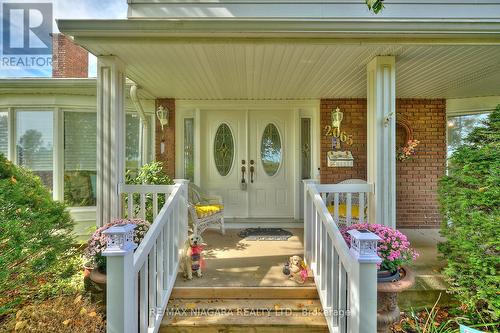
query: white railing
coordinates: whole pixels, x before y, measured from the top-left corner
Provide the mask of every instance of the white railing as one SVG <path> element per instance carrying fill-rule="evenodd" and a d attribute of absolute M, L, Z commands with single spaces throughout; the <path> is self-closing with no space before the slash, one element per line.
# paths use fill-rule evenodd
<path fill-rule="evenodd" d="M 128 218 L 145 217 L 148 211 L 148 200 L 152 199 L 151 208 L 154 221 L 147 233 L 135 252 L 125 244 L 127 240 L 123 240 L 124 251 L 110 251 L 106 253 L 107 261 L 107 333 L 149 332 L 153 333 L 158 331 L 179 269 L 179 260 L 184 242 L 187 238 L 188 217 L 187 212 L 187 181 L 180 180 L 174 185 L 121 185 L 120 192 L 127 197 L 125 210 Z M 165 203 L 158 212 L 158 206 L 163 195 Z M 110 233 L 113 237 L 112 227 Z"/>
<path fill-rule="evenodd" d="M 335 209 L 334 214 L 338 217 L 338 200 L 340 194 L 347 195 L 347 215 L 351 216 L 350 196 L 354 193 L 362 193 L 361 201 L 371 192 L 372 186 L 368 184 L 319 185 L 310 180 L 304 180 L 304 254 L 306 262 L 310 265 L 313 274 L 330 332 L 351 333 L 371 333 L 376 331 L 377 303 L 377 268 L 378 258 L 374 260 L 364 260 L 358 256 L 354 249 L 350 249 L 344 240 L 337 224 L 325 205 L 325 201 L 329 194 L 333 193 Z"/>
<path fill-rule="evenodd" d="M 320 194 L 327 207 L 332 207 L 333 211 L 331 214 L 337 224 L 351 225 L 353 223 L 363 223 L 367 222 L 367 210 L 368 194 L 373 192 L 373 185 L 368 183 L 364 184 L 320 184 L 316 185 L 316 189 Z M 342 204 L 345 211 L 340 209 Z"/>

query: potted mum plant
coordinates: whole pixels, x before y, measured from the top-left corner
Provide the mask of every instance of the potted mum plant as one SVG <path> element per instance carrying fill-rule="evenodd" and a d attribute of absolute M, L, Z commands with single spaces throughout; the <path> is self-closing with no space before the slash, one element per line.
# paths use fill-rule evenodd
<path fill-rule="evenodd" d="M 87 244 L 84 254 L 88 261 L 88 262 L 85 266 L 86 272 L 85 274 L 94 282 L 100 284 L 106 284 L 106 258 L 102 255 L 102 251 L 104 251 L 107 245 L 107 237 L 103 233 L 103 231 L 113 226 L 129 224 L 135 224 L 136 226 L 134 230 L 134 242 L 139 245 L 146 234 L 150 226 L 150 223 L 142 219 L 116 219 L 111 222 L 106 224 L 95 231 L 90 238 Z"/>
<path fill-rule="evenodd" d="M 390 332 L 390 325 L 399 320 L 400 312 L 397 303 L 398 294 L 414 285 L 414 276 L 411 270 L 406 266 L 418 257 L 418 253 L 410 247 L 410 243 L 405 235 L 399 231 L 389 227 L 378 224 L 354 224 L 350 226 L 342 228 L 341 232 L 346 242 L 350 247 L 350 239 L 349 230 L 368 230 L 379 236 L 381 239 L 378 243 L 377 252 L 382 261 L 379 266 L 377 276 L 378 280 L 377 289 L 378 302 L 377 321 L 377 332 Z"/>

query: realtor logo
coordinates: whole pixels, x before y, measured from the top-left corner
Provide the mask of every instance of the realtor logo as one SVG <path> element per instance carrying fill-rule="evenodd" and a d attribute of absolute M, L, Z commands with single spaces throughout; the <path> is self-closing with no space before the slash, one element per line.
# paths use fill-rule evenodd
<path fill-rule="evenodd" d="M 3 53 L 5 55 L 42 55 L 51 54 L 52 50 L 52 40 L 51 36 L 53 23 L 52 8 L 52 3 L 4 3 L 2 7 L 3 13 L 2 21 Z"/>

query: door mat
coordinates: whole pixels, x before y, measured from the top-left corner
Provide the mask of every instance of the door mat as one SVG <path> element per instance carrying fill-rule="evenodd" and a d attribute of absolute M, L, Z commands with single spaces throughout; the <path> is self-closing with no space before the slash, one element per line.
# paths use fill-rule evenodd
<path fill-rule="evenodd" d="M 239 237 L 243 238 L 249 241 L 286 241 L 294 234 L 289 231 L 285 230 L 281 228 L 246 228 L 238 233 Z"/>

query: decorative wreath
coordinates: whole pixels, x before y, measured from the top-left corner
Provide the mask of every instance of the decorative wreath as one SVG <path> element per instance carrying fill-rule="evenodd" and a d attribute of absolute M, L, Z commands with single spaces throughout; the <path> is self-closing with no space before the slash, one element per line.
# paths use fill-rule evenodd
<path fill-rule="evenodd" d="M 398 148 L 397 151 L 397 158 L 400 162 L 412 158 L 410 157 L 416 154 L 415 148 L 419 145 L 420 141 L 413 138 L 413 132 L 408 121 L 402 117 L 396 117 L 396 124 L 403 128 L 406 133 L 405 139 L 406 145 Z"/>

